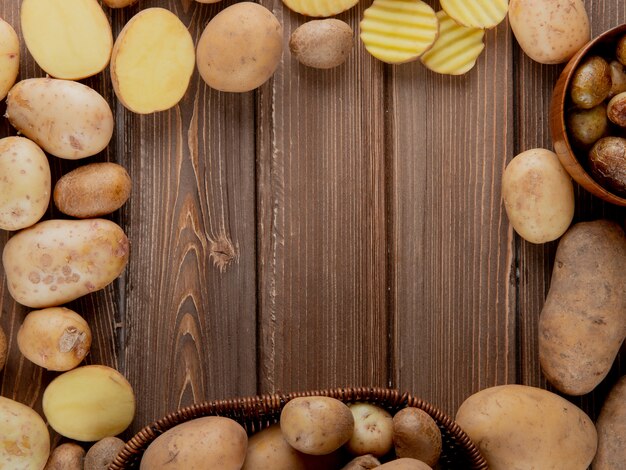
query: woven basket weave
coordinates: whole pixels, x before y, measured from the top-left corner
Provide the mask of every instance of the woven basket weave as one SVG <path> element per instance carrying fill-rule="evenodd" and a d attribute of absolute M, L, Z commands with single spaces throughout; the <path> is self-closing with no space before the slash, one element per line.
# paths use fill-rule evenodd
<path fill-rule="evenodd" d="M 193 405 L 172 413 L 145 427 L 129 440 L 108 469 L 115 470 L 138 468 L 138 464 L 144 451 L 154 439 L 166 431 L 179 424 L 204 416 L 217 415 L 231 418 L 238 422 L 251 434 L 268 427 L 279 420 L 280 413 L 285 404 L 293 398 L 307 396 L 329 396 L 347 403 L 359 401 L 372 403 L 386 409 L 393 414 L 404 407 L 416 407 L 425 411 L 435 420 L 441 429 L 443 440 L 443 448 L 440 464 L 441 470 L 487 470 L 488 466 L 480 452 L 461 428 L 450 418 L 440 410 L 428 403 L 407 393 L 401 393 L 396 390 L 377 388 L 339 388 L 336 389 L 302 392 L 298 393 L 266 395 L 228 400 L 220 400 Z"/>

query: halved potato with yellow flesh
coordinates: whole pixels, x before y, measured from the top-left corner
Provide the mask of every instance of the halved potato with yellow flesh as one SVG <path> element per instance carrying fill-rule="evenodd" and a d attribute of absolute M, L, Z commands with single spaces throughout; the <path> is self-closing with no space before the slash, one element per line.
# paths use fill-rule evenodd
<path fill-rule="evenodd" d="M 503 21 L 506 16 L 508 9 L 508 0 L 440 0 L 442 9 L 453 19 L 458 23 L 464 26 L 476 28 L 487 29 L 493 28 Z"/>

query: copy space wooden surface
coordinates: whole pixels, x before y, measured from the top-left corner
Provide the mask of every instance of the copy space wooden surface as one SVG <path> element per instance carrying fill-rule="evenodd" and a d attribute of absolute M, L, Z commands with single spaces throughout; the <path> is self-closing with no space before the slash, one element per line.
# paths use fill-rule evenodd
<path fill-rule="evenodd" d="M 486 35 L 486 49 L 474 70 L 464 77 L 445 77 L 429 72 L 416 63 L 391 68 L 369 57 L 359 40 L 347 64 L 327 72 L 302 67 L 286 51 L 275 77 L 253 94 L 224 94 L 208 89 L 195 72 L 187 95 L 177 108 L 151 116 L 134 116 L 116 102 L 107 72 L 86 81 L 110 100 L 117 122 L 114 139 L 104 154 L 78 163 L 51 158 L 55 178 L 87 161 L 117 161 L 129 169 L 134 185 L 130 203 L 111 217 L 125 229 L 131 239 L 131 259 L 126 273 L 110 287 L 69 305 L 86 317 L 94 331 L 94 344 L 87 363 L 111 365 L 124 373 L 137 391 L 137 418 L 126 436 L 173 409 L 199 401 L 277 391 L 291 391 L 347 385 L 397 387 L 412 392 L 452 413 L 469 394 L 495 384 L 518 383 L 544 386 L 537 357 L 537 321 L 548 287 L 556 243 L 536 247 L 519 239 L 510 228 L 501 201 L 501 175 L 506 164 L 516 153 L 538 146 L 551 147 L 547 121 L 550 92 L 562 67 L 537 65 L 522 54 L 506 22 Z M 55 374 L 42 371 L 19 355 L 15 337 L 27 309 L 12 302 L 4 282 L 0 283 L 0 323 L 10 337 L 10 357 L 0 380 L 0 393 L 40 409 L 41 393 Z M 206 23 L 227 4 L 202 5 L 191 0 L 141 0 L 136 6 L 109 13 L 115 35 L 139 9 L 161 5 L 177 13 L 197 41 Z M 592 0 L 586 3 L 595 34 L 626 21 L 626 7 L 621 0 Z M 608 217 L 624 222 L 626 211 L 605 205 L 578 189 L 577 221 Z M 594 416 L 608 388 L 626 369 L 619 359 L 607 380 L 592 395 L 575 400 Z M 284 24 L 285 45 L 292 30 L 307 20 L 289 11 L 277 0 L 261 0 Z M 0 15 L 19 30 L 19 2 L 0 2 Z M 23 48 L 21 78 L 44 76 Z M 366 2 L 339 16 L 356 30 Z M 16 134 L 2 118 L 0 136 Z M 0 232 L 0 248 L 11 235 Z M 60 215 L 51 207 L 48 218 Z"/>

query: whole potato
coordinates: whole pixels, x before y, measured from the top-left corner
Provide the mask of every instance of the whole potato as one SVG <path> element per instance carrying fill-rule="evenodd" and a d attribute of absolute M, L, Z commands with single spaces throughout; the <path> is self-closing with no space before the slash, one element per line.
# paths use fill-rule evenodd
<path fill-rule="evenodd" d="M 60 158 L 71 159 L 79 159 L 94 155 L 105 149 L 112 137 L 114 124 L 112 112 L 106 100 L 94 90 L 77 82 L 47 78 L 34 78 L 21 81 L 10 90 L 7 100 L 6 116 L 14 127 L 24 135 L 31 139 L 47 152 Z"/>
<path fill-rule="evenodd" d="M 347 465 L 340 470 L 370 470 L 377 467 L 381 465 L 378 459 L 373 456 L 368 454 L 368 455 L 359 456 L 350 461 Z"/>
<path fill-rule="evenodd" d="M 68 215 L 79 218 L 93 218 L 112 213 L 123 205 L 128 200 L 131 190 L 131 179 L 124 167 L 114 163 L 108 162 L 104 163 L 94 163 L 79 167 L 60 178 L 55 186 L 53 195 L 55 204 L 60 211 Z"/>
<path fill-rule="evenodd" d="M 393 443 L 397 457 L 402 458 L 411 458 L 420 460 L 433 467 L 438 461 L 442 450 L 442 439 L 441 432 L 435 421 L 425 412 L 417 408 L 412 407 L 408 407 L 399 411 L 393 418 Z"/>
<path fill-rule="evenodd" d="M 591 56 L 583 61 L 577 68 L 572 77 L 570 94 L 574 104 L 584 109 L 590 109 L 602 103 L 609 95 L 612 88 L 611 69 L 608 63 L 602 57 L 596 56 Z"/>
<path fill-rule="evenodd" d="M 216 15 L 207 25 L 197 45 L 197 67 L 204 81 L 211 87 L 221 91 L 234 92 L 244 92 L 252 90 L 262 85 L 273 75 L 281 60 L 283 48 L 282 35 L 283 29 L 277 18 L 266 7 L 250 2 L 240 2 L 226 8 Z"/>
<path fill-rule="evenodd" d="M 583 411 L 560 396 L 538 388 L 520 385 L 504 385 L 485 389 L 472 395 L 463 402 L 456 414 L 456 421 L 478 447 L 486 459 L 490 470 L 513 470 L 530 469 L 553 470 L 586 470 L 595 454 L 597 443 L 597 435 L 593 423 Z"/>
<path fill-rule="evenodd" d="M 300 26 L 292 33 L 289 44 L 290 50 L 297 60 L 304 65 L 315 68 L 328 69 L 338 66 L 345 62 L 353 48 L 354 43 L 353 32 L 350 26 L 345 22 L 335 19 L 325 19 L 309 21 Z"/>
<path fill-rule="evenodd" d="M 567 230 L 574 216 L 574 196 L 573 185 L 569 176 L 563 168 L 556 154 L 548 150 L 542 149 L 532 149 L 518 155 L 507 166 L 504 173 L 502 183 L 502 192 L 504 204 L 508 218 L 516 232 L 523 238 L 529 242 L 539 244 L 557 239 Z"/>
<path fill-rule="evenodd" d="M 618 470 L 623 469 L 626 458 L 626 376 L 623 376 L 612 388 L 603 405 L 596 424 L 598 435 L 598 449 L 592 464 L 592 470 Z"/>
<path fill-rule="evenodd" d="M 609 124 L 607 114 L 607 107 L 603 104 L 590 109 L 573 109 L 567 113 L 567 126 L 570 136 L 576 145 L 583 148 L 588 148 L 601 138 L 607 134 Z"/>
<path fill-rule="evenodd" d="M 556 64 L 566 62 L 590 40 L 590 25 L 583 0 L 510 0 L 509 7 L 509 21 L 514 34 L 521 48 L 531 59 L 543 64 Z"/>
<path fill-rule="evenodd" d="M 9 91 L 16 81 L 19 71 L 20 46 L 19 39 L 15 31 L 11 25 L 0 18 L 0 100 L 4 99 Z"/>
<path fill-rule="evenodd" d="M 608 190 L 621 195 L 626 195 L 626 139 L 618 137 L 605 137 L 597 142 L 592 148 L 589 155 L 589 165 L 591 174 L 596 181 Z"/>
<path fill-rule="evenodd" d="M 626 127 L 626 91 L 613 97 L 609 102 L 607 108 L 607 115 L 610 120 L 615 124 L 621 127 Z"/>
<path fill-rule="evenodd" d="M 5 334 L 4 331 L 0 325 L 0 372 L 3 369 L 7 359 L 8 351 L 7 339 Z"/>
<path fill-rule="evenodd" d="M 25 318 L 17 334 L 17 341 L 20 351 L 28 360 L 48 370 L 61 371 L 66 371 L 74 368 L 80 364 L 88 353 L 90 349 L 92 338 L 91 331 L 86 321 L 75 312 L 66 308 L 56 307 L 30 312 Z"/>
<path fill-rule="evenodd" d="M 616 56 L 618 60 L 621 64 L 626 65 L 626 36 L 624 36 L 618 40 L 616 50 Z"/>
<path fill-rule="evenodd" d="M 612 82 L 611 90 L 608 96 L 610 98 L 616 95 L 626 91 L 626 71 L 623 66 L 619 61 L 614 60 L 609 63 L 611 74 L 611 84 Z"/>
<path fill-rule="evenodd" d="M 381 457 L 388 453 L 393 447 L 393 425 L 392 416 L 385 410 L 375 405 L 364 403 L 356 403 L 349 406 L 354 419 L 354 431 L 352 436 L 346 445 L 348 451 L 355 455 L 360 455 L 371 454 L 377 457 Z"/>
<path fill-rule="evenodd" d="M 432 470 L 430 466 L 423 462 L 422 461 L 410 458 L 398 458 L 400 459 L 393 460 L 380 466 L 375 468 L 382 470 Z"/>
<path fill-rule="evenodd" d="M 224 417 L 210 416 L 189 421 L 174 427 L 164 433 L 152 442 L 144 454 L 140 466 L 140 470 L 187 470 L 195 468 L 205 470 L 240 470 L 244 462 L 248 440 L 245 430 L 236 421 Z"/>
<path fill-rule="evenodd" d="M 280 426 L 285 438 L 290 445 L 301 452 L 313 455 L 320 455 L 329 454 L 341 447 L 350 439 L 354 431 L 354 418 L 348 406 L 338 400 L 328 397 L 313 396 L 296 398 L 288 402 L 282 410 L 280 418 Z"/>
<path fill-rule="evenodd" d="M 49 204 L 51 189 L 51 175 L 48 160 L 43 151 L 34 143 L 26 138 L 18 137 L 7 137 L 0 140 L 0 184 L 0 229 L 7 230 L 17 230 L 28 227 L 36 223 L 45 213 Z"/>
<path fill-rule="evenodd" d="M 115 459 L 117 455 L 125 445 L 124 441 L 115 437 L 107 437 L 102 439 L 89 448 L 85 457 L 85 470 L 108 470 L 110 465 Z"/>
<path fill-rule="evenodd" d="M 128 240 L 122 229 L 113 222 L 102 219 L 76 220 L 52 220 L 41 222 L 20 232 L 9 240 L 4 247 L 2 259 L 9 292 L 18 303 L 34 308 L 42 308 L 60 305 L 92 292 L 102 289 L 115 280 L 124 270 L 128 260 L 129 252 Z"/>
<path fill-rule="evenodd" d="M 7 398 L 0 396 L 0 468 L 4 469 L 35 470 L 41 470 L 47 461 L 50 451 L 50 439 L 48 430 L 44 421 L 34 410 L 22 404 Z"/>
<path fill-rule="evenodd" d="M 539 319 L 539 358 L 543 372 L 552 385 L 562 392 L 572 395 L 582 395 L 590 392 L 606 377 L 626 336 L 626 278 L 621 274 L 626 263 L 626 237 L 620 226 L 613 222 L 600 221 L 577 223 L 559 241 L 549 292 Z"/>
<path fill-rule="evenodd" d="M 66 443 L 60 445 L 54 449 L 44 469 L 45 470 L 83 470 L 83 463 L 85 455 L 84 449 L 80 446 L 74 443 Z M 89 467 L 86 467 L 90 470 L 96 470 Z"/>

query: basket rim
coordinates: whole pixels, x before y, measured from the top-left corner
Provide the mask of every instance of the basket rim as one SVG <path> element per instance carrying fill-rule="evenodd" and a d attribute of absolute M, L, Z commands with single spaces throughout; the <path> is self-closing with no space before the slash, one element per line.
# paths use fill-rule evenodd
<path fill-rule="evenodd" d="M 230 414 L 248 418 L 261 417 L 281 410 L 287 402 L 299 397 L 324 396 L 332 397 L 344 402 L 365 401 L 381 401 L 391 407 L 416 407 L 428 413 L 436 422 L 444 427 L 462 448 L 466 457 L 473 463 L 472 470 L 488 470 L 487 462 L 476 445 L 456 422 L 439 408 L 416 396 L 396 389 L 377 387 L 340 387 L 315 390 L 293 392 L 285 394 L 280 392 L 228 399 L 212 400 L 190 405 L 169 413 L 163 417 L 145 426 L 126 442 L 110 465 L 108 470 L 123 470 L 138 455 L 143 453 L 150 443 L 160 435 L 177 425 L 190 420 L 206 416 Z"/>

